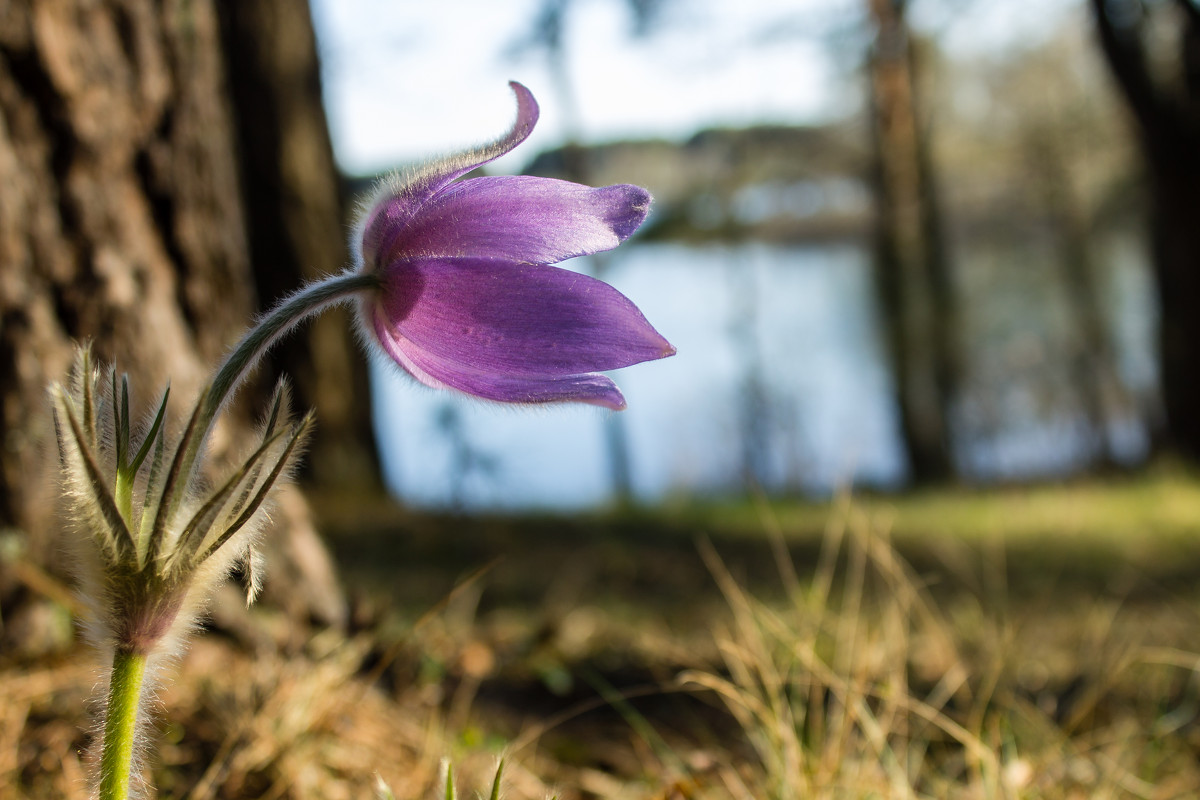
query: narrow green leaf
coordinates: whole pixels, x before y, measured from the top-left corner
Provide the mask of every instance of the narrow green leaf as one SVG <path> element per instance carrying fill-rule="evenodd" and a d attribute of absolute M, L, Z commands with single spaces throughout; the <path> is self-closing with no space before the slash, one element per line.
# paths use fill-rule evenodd
<path fill-rule="evenodd" d="M 271 408 L 263 432 L 263 446 L 267 446 L 269 438 L 274 440 L 277 426 L 281 419 L 286 419 L 289 413 L 290 397 L 286 381 L 282 379 L 277 384 Z M 244 490 L 230 508 L 226 519 L 232 519 L 241 514 L 251 497 L 261 471 L 262 462 L 253 468 L 250 479 L 243 482 Z M 270 468 L 275 468 L 273 463 Z"/>
<path fill-rule="evenodd" d="M 193 442 L 198 433 L 198 421 L 201 409 L 205 405 L 207 389 L 199 398 L 176 448 L 174 457 L 166 475 L 162 491 L 157 500 L 154 525 L 150 534 L 148 559 L 152 561 L 157 558 L 170 520 L 187 488 L 188 475 L 181 475 L 184 471 L 184 462 L 194 457 Z"/>
<path fill-rule="evenodd" d="M 83 411 L 83 432 L 87 435 L 86 442 L 90 448 L 97 444 L 94 390 L 94 380 L 90 344 L 82 348 L 80 352 L 80 365 L 79 365 Z"/>
<path fill-rule="evenodd" d="M 129 386 L 128 375 L 123 373 L 121 377 L 121 392 L 118 419 L 119 417 L 118 462 L 119 468 L 124 469 L 130 450 L 130 428 L 131 424 L 130 415 Z M 117 411 L 116 400 L 114 396 L 114 411 Z"/>
<path fill-rule="evenodd" d="M 453 781 L 452 765 L 447 762 L 446 769 L 446 783 L 445 800 L 456 800 L 456 794 Z"/>
<path fill-rule="evenodd" d="M 261 591 L 264 578 L 264 573 L 263 569 L 265 561 L 264 557 L 260 551 L 253 546 L 247 549 L 244 558 L 243 570 L 245 578 L 246 598 L 246 607 L 249 608 L 254 602 Z"/>
<path fill-rule="evenodd" d="M 156 442 L 144 493 L 145 498 L 139 525 L 138 550 L 138 568 L 144 568 L 147 562 L 150 538 L 162 494 L 158 491 L 158 483 L 161 479 L 162 467 L 165 454 L 165 428 L 159 427 L 154 438 Z M 165 409 L 165 397 L 163 407 Z"/>
<path fill-rule="evenodd" d="M 287 408 L 290 404 L 290 393 L 285 380 L 281 379 L 277 384 L 273 393 L 272 404 L 264 430 L 264 438 L 272 434 L 281 416 L 287 416 Z"/>
<path fill-rule="evenodd" d="M 395 796 L 388 785 L 379 774 L 375 774 L 376 784 L 375 788 L 376 796 L 376 800 L 395 800 Z"/>
<path fill-rule="evenodd" d="M 501 780 L 504 767 L 504 761 L 502 758 L 498 764 L 491 792 L 490 796 L 490 800 L 499 800 L 500 792 Z"/>
<path fill-rule="evenodd" d="M 129 528 L 133 528 L 132 513 L 133 477 L 127 469 L 126 461 L 128 457 L 130 436 L 129 427 L 128 375 L 121 375 L 121 389 L 118 389 L 117 373 L 115 367 L 110 367 L 109 372 L 111 390 L 113 437 L 116 455 L 116 469 L 113 490 L 114 498 L 118 509 Z"/>
<path fill-rule="evenodd" d="M 300 422 L 293 426 L 284 450 L 246 509 L 242 513 L 193 563 L 199 563 L 205 560 L 218 550 L 250 520 L 262 504 L 273 486 L 289 462 L 298 445 L 304 440 L 311 428 L 314 421 L 314 417 L 311 411 Z"/>
<path fill-rule="evenodd" d="M 160 405 L 152 425 L 138 451 L 128 466 L 128 471 L 132 474 L 136 475 L 148 453 L 152 443 L 156 438 L 165 418 L 170 389 L 169 384 L 164 392 Z"/>
<path fill-rule="evenodd" d="M 122 445 L 122 423 L 120 411 L 121 405 L 116 401 L 119 396 L 116 370 L 115 367 L 109 367 L 109 376 L 114 412 L 112 416 L 113 429 L 112 434 L 116 450 L 117 470 L 118 477 L 123 470 L 125 453 Z"/>
<path fill-rule="evenodd" d="M 261 471 L 258 466 L 268 457 L 271 447 L 289 432 L 282 429 L 264 442 L 226 481 L 217 491 L 213 493 L 191 518 L 181 533 L 172 565 L 179 559 L 185 558 L 202 545 L 206 536 L 223 506 L 239 487 L 245 487 L 245 494 L 250 495 Z M 246 486 L 248 476 L 250 485 Z"/>
<path fill-rule="evenodd" d="M 249 505 L 257 494 L 257 490 L 261 485 L 258 480 L 262 476 L 264 467 L 267 467 L 268 474 L 285 455 L 281 450 L 268 465 L 267 459 L 253 467 L 246 480 L 242 482 L 243 489 L 236 499 L 229 507 L 220 523 L 214 524 L 214 528 L 224 528 L 228 526 L 231 520 L 238 518 Z"/>
<path fill-rule="evenodd" d="M 86 501 L 93 502 L 107 528 L 107 532 L 112 538 L 111 546 L 115 548 L 114 555 L 119 556 L 125 547 L 132 548 L 136 546 L 132 536 L 103 478 L 101 471 L 88 447 L 84 445 L 85 433 L 70 404 L 62 401 L 60 406 L 66 418 L 76 445 L 74 450 L 82 464 L 86 478 L 86 488 L 90 491 Z"/>
<path fill-rule="evenodd" d="M 132 505 L 133 485 L 131 479 L 124 471 L 118 470 L 115 477 L 113 489 L 114 498 L 119 512 L 129 528 L 133 529 L 132 512 Z"/>
<path fill-rule="evenodd" d="M 82 444 L 75 432 L 77 428 L 66 421 L 73 410 L 73 399 L 58 385 L 53 385 L 51 389 L 54 405 L 52 413 L 60 463 L 64 472 L 68 474 L 73 486 L 86 481 L 86 475 L 81 479 L 79 473 L 81 457 L 77 455 Z M 96 530 L 102 548 L 114 562 L 118 557 L 119 551 L 117 541 L 112 531 L 103 525 Z"/>

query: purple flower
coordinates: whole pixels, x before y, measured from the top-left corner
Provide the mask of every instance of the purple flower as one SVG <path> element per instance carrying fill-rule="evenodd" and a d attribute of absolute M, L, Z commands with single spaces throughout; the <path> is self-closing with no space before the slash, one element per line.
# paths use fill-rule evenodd
<path fill-rule="evenodd" d="M 527 138 L 538 119 L 538 107 L 528 88 L 513 82 L 519 113 L 511 131 L 490 145 L 430 164 L 410 175 L 385 181 L 368 207 L 358 231 L 359 271 L 379 276 L 380 290 L 364 294 L 359 313 L 363 329 L 398 364 L 426 386 L 451 388 L 479 398 L 510 403 L 583 402 L 618 410 L 626 403 L 614 382 L 597 372 L 673 355 L 676 349 L 655 330 L 631 301 L 603 282 L 549 265 L 574 257 L 612 249 L 629 236 L 645 219 L 651 198 L 644 189 L 630 185 L 592 188 L 569 182 L 528 176 L 456 179 L 510 151 Z"/>

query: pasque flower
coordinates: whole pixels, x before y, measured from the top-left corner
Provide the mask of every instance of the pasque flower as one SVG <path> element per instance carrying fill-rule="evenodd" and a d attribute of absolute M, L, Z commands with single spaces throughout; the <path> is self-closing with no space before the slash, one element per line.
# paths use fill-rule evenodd
<path fill-rule="evenodd" d="M 273 487 L 297 461 L 314 418 L 291 419 L 286 384 L 279 385 L 260 432 L 222 479 L 211 480 L 206 446 L 217 419 L 266 351 L 303 320 L 341 303 L 356 302 L 365 340 L 377 342 L 398 364 L 428 386 L 453 388 L 480 398 L 513 403 L 583 402 L 620 410 L 626 402 L 612 381 L 598 373 L 675 353 L 628 299 L 601 281 L 551 266 L 561 260 L 614 248 L 643 222 L 651 200 L 646 190 L 626 185 L 595 189 L 568 182 L 532 177 L 460 178 L 474 168 L 508 152 L 528 136 L 537 119 L 537 105 L 527 88 L 513 83 L 519 110 L 513 130 L 496 142 L 382 183 L 358 230 L 356 266 L 301 288 L 262 316 L 229 353 L 200 394 L 181 430 L 169 432 L 164 391 L 152 423 L 142 431 L 131 414 L 128 382 L 114 368 L 98 369 L 88 348 L 81 349 L 69 381 L 51 387 L 63 481 L 64 509 L 78 531 L 76 569 L 95 641 L 110 654 L 97 789 L 99 800 L 126 800 L 137 781 L 135 763 L 147 686 L 165 657 L 177 652 L 217 584 L 240 562 L 249 580 L 247 601 L 253 601 L 262 573 L 255 545 Z"/>
<path fill-rule="evenodd" d="M 478 398 L 511 403 L 583 402 L 618 410 L 626 406 L 621 392 L 609 378 L 596 373 L 674 354 L 675 348 L 652 327 L 631 300 L 601 281 L 551 265 L 569 258 L 609 250 L 627 238 L 645 220 L 651 197 L 643 188 L 627 185 L 592 188 L 561 180 L 527 176 L 460 178 L 470 171 L 512 150 L 529 136 L 538 118 L 538 107 L 528 88 L 513 82 L 519 112 L 512 129 L 495 143 L 432 163 L 409 174 L 384 181 L 367 207 L 355 237 L 359 274 L 378 276 L 379 290 L 360 295 L 360 323 L 367 339 L 376 341 L 396 363 L 426 386 L 455 389 Z"/>

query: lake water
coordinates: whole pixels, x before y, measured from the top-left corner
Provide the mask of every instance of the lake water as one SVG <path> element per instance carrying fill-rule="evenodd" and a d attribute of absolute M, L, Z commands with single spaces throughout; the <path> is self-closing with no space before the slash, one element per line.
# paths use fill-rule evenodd
<path fill-rule="evenodd" d="M 630 407 L 618 415 L 591 407 L 508 408 L 426 389 L 387 364 L 372 364 L 376 421 L 388 487 L 407 504 L 435 508 L 583 508 L 611 501 L 622 481 L 614 474 L 613 438 L 624 444 L 630 493 L 639 501 L 651 502 L 679 494 L 739 493 L 752 483 L 775 493 L 823 494 L 850 483 L 888 488 L 903 485 L 906 473 L 866 251 L 852 244 L 790 247 L 757 244 L 719 247 L 654 244 L 620 248 L 603 266 L 604 278 L 630 297 L 679 351 L 675 357 L 614 372 Z M 986 313 L 971 316 L 967 337 L 979 339 L 982 357 L 972 359 L 971 385 L 954 414 L 960 441 L 956 455 L 965 473 L 982 479 L 1067 471 L 1087 461 L 1096 439 L 1069 402 L 1047 401 L 1036 373 L 1052 368 L 1060 316 L 1028 298 L 1053 299 L 1053 293 L 1022 283 L 1021 272 L 998 270 L 995 285 L 984 279 L 963 285 L 969 303 L 972 293 L 989 299 Z M 1152 320 L 1149 288 L 1136 254 L 1112 247 L 1105 282 L 1121 379 L 1136 399 L 1153 393 Z M 1107 431 L 1119 452 L 1134 460 L 1145 450 L 1146 436 L 1138 399 Z M 581 259 L 567 265 L 585 271 L 598 267 Z"/>

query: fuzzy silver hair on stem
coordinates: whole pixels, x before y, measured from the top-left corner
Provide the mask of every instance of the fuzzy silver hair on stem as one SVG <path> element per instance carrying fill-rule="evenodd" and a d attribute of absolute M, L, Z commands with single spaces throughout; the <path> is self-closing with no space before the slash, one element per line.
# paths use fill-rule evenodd
<path fill-rule="evenodd" d="M 255 546 L 271 490 L 297 461 L 313 422 L 312 413 L 295 420 L 290 415 L 287 384 L 279 383 L 257 438 L 224 479 L 208 484 L 191 468 L 203 454 L 210 425 L 200 422 L 210 394 L 203 392 L 179 433 L 169 435 L 166 414 L 168 391 L 164 391 L 150 422 L 138 429 L 131 418 L 128 380 L 113 367 L 101 368 L 93 360 L 89 346 L 79 349 L 69 382 L 50 386 L 62 474 L 65 511 L 77 531 L 73 538 L 80 592 L 91 615 L 84 623 L 92 641 L 113 658 L 108 684 L 99 793 L 100 800 L 122 800 L 127 797 L 145 689 L 162 660 L 174 656 L 204 609 L 212 591 L 238 562 L 247 564 L 247 603 L 252 602 L 262 581 Z"/>

